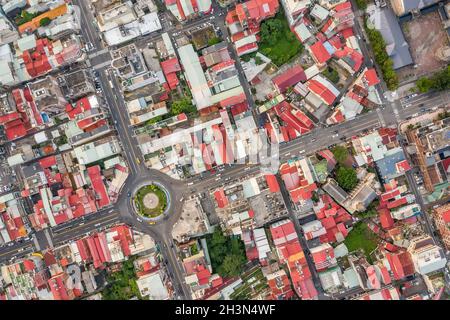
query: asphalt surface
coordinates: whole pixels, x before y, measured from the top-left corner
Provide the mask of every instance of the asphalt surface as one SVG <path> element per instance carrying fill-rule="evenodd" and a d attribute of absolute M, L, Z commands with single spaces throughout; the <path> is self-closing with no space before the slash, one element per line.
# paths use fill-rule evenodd
<path fill-rule="evenodd" d="M 226 166 L 217 172 L 220 176 L 208 172 L 184 181 L 175 180 L 156 170 L 146 168 L 144 164 L 125 111 L 125 105 L 116 78 L 109 69 L 110 54 L 105 48 L 93 23 L 94 19 L 87 1 L 73 0 L 81 9 L 82 33 L 86 40 L 92 43 L 94 48 L 89 54 L 90 65 L 98 70 L 104 97 L 116 126 L 117 133 L 120 138 L 123 154 L 129 162 L 130 175 L 117 202 L 112 206 L 99 211 L 93 215 L 74 220 L 52 229 L 50 242 L 43 234 L 30 235 L 30 239 L 12 243 L 12 245 L 0 247 L 0 262 L 5 262 L 22 257 L 36 250 L 36 240 L 41 250 L 51 246 L 56 246 L 119 223 L 125 223 L 137 230 L 148 234 L 154 238 L 167 262 L 167 268 L 179 298 L 190 299 L 190 292 L 185 283 L 183 273 L 171 235 L 173 225 L 178 220 L 181 213 L 183 197 L 193 193 L 204 192 L 224 184 L 228 178 L 236 179 L 253 174 L 260 170 L 259 166 L 251 165 Z M 360 115 L 353 120 L 329 127 L 317 128 L 307 135 L 285 144 L 280 145 L 279 150 L 280 164 L 295 156 L 310 154 L 371 129 L 379 127 L 383 124 L 394 126 L 416 113 L 424 112 L 438 106 L 448 105 L 450 98 L 448 93 L 431 93 L 418 96 L 407 101 L 399 100 L 390 102 L 383 98 L 384 105 L 381 109 Z M 161 222 L 155 225 L 139 222 L 132 209 L 127 193 L 140 183 L 157 181 L 165 186 L 171 194 L 170 215 Z M 205 17 L 185 24 L 183 28 L 192 28 L 207 22 L 212 22 L 221 29 L 224 37 L 228 34 L 223 22 L 224 16 L 218 13 L 223 11 L 215 3 L 215 18 Z M 300 238 L 303 248 L 307 247 L 285 189 L 283 197 Z M 254 109 L 254 103 L 241 66 L 237 62 L 239 76 L 251 108 Z M 321 288 L 311 260 L 307 254 L 307 260 L 313 275 L 314 282 L 320 294 L 320 299 L 326 299 Z M 137 39 L 138 46 L 160 37 L 160 33 Z M 165 23 L 166 31 L 170 36 L 181 29 Z M 370 66 L 370 52 L 360 40 L 361 49 L 365 52 L 366 63 Z M 230 55 L 235 61 L 239 61 L 233 46 L 229 44 Z M 383 83 L 378 89 L 384 90 Z M 411 184 L 417 188 L 414 180 Z M 108 85 L 111 79 L 113 86 Z M 420 194 L 418 198 L 419 204 L 421 200 Z M 356 27 L 358 33 L 362 32 Z M 136 159 L 141 159 L 139 164 Z"/>

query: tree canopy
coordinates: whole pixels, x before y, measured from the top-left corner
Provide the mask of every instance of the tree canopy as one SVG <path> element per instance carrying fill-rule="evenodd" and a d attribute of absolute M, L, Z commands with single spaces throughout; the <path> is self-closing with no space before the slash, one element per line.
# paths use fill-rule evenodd
<path fill-rule="evenodd" d="M 112 273 L 107 276 L 107 280 L 108 284 L 102 292 L 103 299 L 108 300 L 128 300 L 135 297 L 142 299 L 139 292 L 136 281 L 136 276 L 133 263 L 134 259 L 131 259 L 123 262 L 122 267 L 119 271 Z"/>
<path fill-rule="evenodd" d="M 284 32 L 283 28 L 284 29 L 282 21 L 278 19 L 269 19 L 266 23 L 262 24 L 261 29 L 261 40 L 266 42 L 271 45 L 275 45 L 280 37 L 282 37 Z"/>
<path fill-rule="evenodd" d="M 355 170 L 352 168 L 347 168 L 343 166 L 339 166 L 336 172 L 336 179 L 339 185 L 346 191 L 350 191 L 354 189 L 358 183 L 358 179 Z"/>
<path fill-rule="evenodd" d="M 270 58 L 275 65 L 280 66 L 288 62 L 303 50 L 303 46 L 290 29 L 288 23 L 281 10 L 279 11 L 275 17 L 262 21 L 260 35 L 261 36 L 260 43 L 260 52 Z"/>
<path fill-rule="evenodd" d="M 191 114 L 196 113 L 197 111 L 196 107 L 193 105 L 191 100 L 188 96 L 183 98 L 175 101 L 171 104 L 171 114 L 173 115 L 177 115 L 182 113 Z"/>
<path fill-rule="evenodd" d="M 358 9 L 363 10 L 365 10 L 367 7 L 367 1 L 365 0 L 356 0 L 356 4 L 358 8 Z"/>
<path fill-rule="evenodd" d="M 393 68 L 393 61 L 389 56 L 386 50 L 386 44 L 380 32 L 372 28 L 367 27 L 367 22 L 365 29 L 371 44 L 374 54 L 376 63 L 379 65 L 383 74 L 383 78 L 389 90 L 393 90 L 397 89 L 398 85 L 398 78 Z"/>
<path fill-rule="evenodd" d="M 51 23 L 51 19 L 47 17 L 42 18 L 39 22 L 40 26 L 46 26 L 50 24 Z"/>
<path fill-rule="evenodd" d="M 339 164 L 343 164 L 347 159 L 349 155 L 348 149 L 343 146 L 337 146 L 332 149 L 332 152 L 336 160 Z"/>
<path fill-rule="evenodd" d="M 420 92 L 427 92 L 432 89 L 440 91 L 442 90 L 446 90 L 450 89 L 450 65 L 443 70 L 435 74 L 430 77 L 422 77 L 416 81 L 416 85 Z"/>
<path fill-rule="evenodd" d="M 223 276 L 238 276 L 242 271 L 243 267 L 247 261 L 243 242 L 239 238 L 233 237 L 226 237 L 220 228 L 216 228 L 214 232 L 207 237 L 207 243 L 213 270 Z"/>

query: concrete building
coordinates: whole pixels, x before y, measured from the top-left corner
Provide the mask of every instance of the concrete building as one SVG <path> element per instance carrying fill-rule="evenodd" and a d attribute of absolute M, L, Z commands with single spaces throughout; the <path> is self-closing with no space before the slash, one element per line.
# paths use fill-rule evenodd
<path fill-rule="evenodd" d="M 411 240 L 408 248 L 408 252 L 410 253 L 416 271 L 422 275 L 428 274 L 435 271 L 439 270 L 445 267 L 447 262 L 447 259 L 443 250 L 443 249 L 436 245 L 433 240 L 430 236 L 424 235 L 415 238 Z"/>
<path fill-rule="evenodd" d="M 437 208 L 433 209 L 433 215 L 435 223 L 439 232 L 441 236 L 441 238 L 447 250 L 450 250 L 450 205 L 448 202 L 447 204 L 440 206 Z"/>

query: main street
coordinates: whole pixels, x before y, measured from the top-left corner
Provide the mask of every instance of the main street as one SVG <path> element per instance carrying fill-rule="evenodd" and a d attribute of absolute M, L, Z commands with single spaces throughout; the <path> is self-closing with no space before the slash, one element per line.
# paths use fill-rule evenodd
<path fill-rule="evenodd" d="M 94 19 L 87 0 L 73 0 L 80 7 L 83 37 L 92 43 L 95 49 L 89 53 L 90 64 L 98 71 L 105 101 L 108 106 L 118 134 L 123 152 L 129 163 L 130 175 L 116 204 L 84 218 L 73 220 L 52 229 L 50 233 L 52 246 L 56 246 L 66 243 L 83 236 L 119 223 L 125 223 L 137 230 L 149 234 L 155 240 L 167 262 L 167 267 L 178 296 L 186 299 L 190 299 L 190 292 L 185 283 L 183 273 L 171 235 L 173 225 L 180 217 L 183 197 L 193 193 L 207 192 L 211 189 L 222 185 L 229 179 L 238 179 L 255 173 L 261 169 L 258 165 L 239 165 L 225 166 L 219 177 L 208 172 L 204 174 L 181 181 L 175 180 L 157 170 L 149 169 L 145 166 L 126 113 L 125 103 L 121 94 L 120 86 L 109 65 L 111 55 L 105 47 L 94 24 Z M 407 101 L 384 102 L 383 108 L 360 115 L 353 120 L 329 127 L 318 127 L 306 135 L 279 146 L 280 163 L 297 156 L 310 154 L 357 135 L 367 130 L 379 127 L 385 122 L 394 126 L 411 116 L 449 103 L 449 93 L 431 93 L 418 96 Z M 128 192 L 133 190 L 140 183 L 157 181 L 164 185 L 171 194 L 170 215 L 155 226 L 138 221 L 131 206 Z M 25 256 L 37 249 L 32 237 L 0 248 L 0 262 Z M 208 22 L 216 23 L 225 37 L 227 31 L 223 22 L 224 15 L 219 15 L 220 10 L 216 9 L 215 18 L 203 17 L 185 24 L 182 28 L 192 28 Z M 238 74 L 249 102 L 253 108 L 253 100 L 241 66 L 237 63 Z M 284 191 L 283 196 L 292 218 L 300 235 L 299 225 L 293 213 L 288 195 Z M 155 40 L 160 35 L 156 34 L 140 38 L 137 43 L 141 45 Z M 178 30 L 176 26 L 170 26 L 163 31 L 169 33 L 170 37 Z M 229 43 L 229 48 L 232 58 L 239 61 L 233 46 Z M 313 279 L 320 293 L 321 291 L 316 274 L 313 272 Z M 311 269 L 314 271 L 311 260 L 307 259 Z M 302 246 L 306 246 L 301 236 Z M 365 55 L 367 61 L 369 55 Z"/>

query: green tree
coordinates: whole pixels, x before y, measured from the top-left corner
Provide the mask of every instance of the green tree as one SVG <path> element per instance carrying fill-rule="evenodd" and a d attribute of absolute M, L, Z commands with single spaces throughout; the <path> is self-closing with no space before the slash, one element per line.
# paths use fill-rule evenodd
<path fill-rule="evenodd" d="M 275 45 L 280 37 L 283 36 L 283 26 L 282 22 L 278 19 L 268 19 L 261 27 L 261 40 L 270 44 L 271 45 Z"/>
<path fill-rule="evenodd" d="M 336 179 L 338 183 L 344 190 L 349 191 L 353 190 L 356 186 L 358 182 L 357 176 L 355 170 L 352 168 L 348 168 L 341 166 L 339 166 L 336 172 Z"/>
<path fill-rule="evenodd" d="M 423 93 L 427 92 L 431 89 L 432 85 L 432 81 L 426 77 L 422 77 L 416 81 L 416 85 L 419 91 Z"/>
<path fill-rule="evenodd" d="M 417 80 L 416 85 L 420 92 L 427 92 L 432 89 L 439 91 L 446 90 L 450 89 L 450 65 L 443 70 L 439 72 L 428 78 L 427 77 L 423 77 Z"/>
<path fill-rule="evenodd" d="M 152 125 L 159 122 L 163 120 L 163 118 L 160 114 L 159 116 L 157 116 L 151 119 L 146 122 L 147 125 Z"/>
<path fill-rule="evenodd" d="M 438 114 L 438 118 L 439 120 L 443 120 L 447 118 L 448 117 L 450 117 L 450 111 L 445 111 L 443 112 Z"/>
<path fill-rule="evenodd" d="M 138 299 L 142 299 L 139 292 L 136 282 L 136 277 L 133 263 L 134 257 L 129 260 L 123 262 L 121 270 L 107 275 L 107 280 L 108 284 L 104 290 L 103 289 L 102 295 L 104 300 L 128 300 L 136 296 Z"/>
<path fill-rule="evenodd" d="M 50 24 L 51 23 L 51 19 L 47 17 L 42 18 L 39 22 L 40 26 L 46 26 Z"/>
<path fill-rule="evenodd" d="M 337 71 L 332 68 L 328 68 L 324 70 L 323 75 L 327 78 L 332 82 L 336 84 L 339 82 L 339 75 Z"/>
<path fill-rule="evenodd" d="M 242 272 L 242 271 L 245 261 L 241 255 L 231 254 L 227 254 L 224 259 L 222 264 L 219 269 L 219 273 L 220 275 L 233 277 L 234 276 L 239 276 Z"/>
<path fill-rule="evenodd" d="M 339 164 L 343 164 L 347 159 L 349 155 L 348 149 L 342 146 L 337 146 L 332 149 L 332 152 L 336 160 Z"/>
<path fill-rule="evenodd" d="M 242 268 L 246 261 L 245 248 L 243 243 L 238 237 L 226 237 L 220 228 L 216 228 L 214 232 L 206 238 L 209 253 L 213 270 L 223 276 L 237 275 L 241 272 Z"/>
<path fill-rule="evenodd" d="M 185 97 L 181 99 L 174 101 L 171 106 L 171 113 L 173 116 L 176 115 L 183 113 L 190 114 L 196 113 L 197 109 L 195 107 L 192 103 L 191 99 L 189 97 Z"/>
<path fill-rule="evenodd" d="M 387 87 L 391 90 L 395 90 L 398 86 L 398 78 L 393 68 L 393 62 L 387 53 L 386 48 L 386 44 L 380 32 L 372 28 L 368 28 L 366 20 L 365 30 L 371 44 L 375 59 L 376 63 L 380 66 L 383 74 L 383 78 L 386 83 Z"/>
<path fill-rule="evenodd" d="M 255 56 L 255 64 L 258 65 L 262 64 L 263 62 L 263 61 L 260 56 Z"/>
<path fill-rule="evenodd" d="M 217 37 L 210 38 L 208 41 L 208 46 L 211 46 L 221 42 L 221 39 L 220 38 L 216 36 Z"/>
<path fill-rule="evenodd" d="M 367 8 L 367 4 L 366 0 L 356 0 L 356 2 L 358 9 L 363 10 L 365 10 Z"/>

